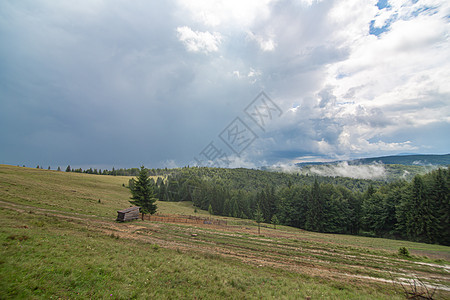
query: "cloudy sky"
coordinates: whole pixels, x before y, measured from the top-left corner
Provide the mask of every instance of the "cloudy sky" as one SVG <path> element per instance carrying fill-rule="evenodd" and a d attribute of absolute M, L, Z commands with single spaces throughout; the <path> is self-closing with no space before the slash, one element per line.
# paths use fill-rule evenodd
<path fill-rule="evenodd" d="M 229 166 L 255 167 L 268 164 L 365 157 L 404 153 L 450 153 L 450 2 L 430 0 L 401 1 L 397 0 L 371 1 L 284 0 L 110 1 L 12 1 L 0 1 L 0 163 L 17 165 L 63 167 L 69 164 L 80 167 L 134 167 L 144 164 L 148 167 L 181 166 L 222 160 Z"/>

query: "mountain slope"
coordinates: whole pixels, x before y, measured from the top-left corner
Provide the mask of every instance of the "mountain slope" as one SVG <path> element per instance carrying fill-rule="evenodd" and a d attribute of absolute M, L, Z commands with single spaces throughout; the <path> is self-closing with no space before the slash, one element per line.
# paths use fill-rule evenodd
<path fill-rule="evenodd" d="M 384 164 L 390 164 L 413 165 L 450 165 L 450 154 L 446 154 L 444 155 L 403 155 L 389 156 L 359 159 L 350 161 L 349 164 L 370 164 L 376 162 L 380 162 Z"/>
<path fill-rule="evenodd" d="M 414 154 L 412 155 L 397 155 L 376 157 L 356 159 L 347 161 L 349 165 L 378 163 L 389 164 L 412 165 L 426 166 L 433 165 L 442 166 L 446 166 L 450 164 L 450 154 L 439 155 L 425 154 Z M 330 165 L 340 163 L 344 161 L 335 161 L 333 162 L 304 162 L 296 164 L 297 166 L 320 165 Z"/>

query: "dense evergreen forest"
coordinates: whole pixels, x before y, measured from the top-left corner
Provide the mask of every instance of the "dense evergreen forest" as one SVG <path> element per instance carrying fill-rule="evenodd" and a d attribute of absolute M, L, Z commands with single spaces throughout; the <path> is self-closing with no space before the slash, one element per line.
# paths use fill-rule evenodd
<path fill-rule="evenodd" d="M 249 169 L 228 169 L 197 167 L 186 167 L 174 169 L 149 169 L 149 175 L 160 176 L 154 184 L 157 197 L 162 201 L 192 201 L 195 206 L 209 211 L 213 214 L 241 218 L 254 218 L 257 211 L 262 213 L 264 222 L 281 224 L 318 232 L 366 235 L 376 237 L 384 237 L 439 244 L 450 245 L 450 210 L 449 197 L 450 173 L 448 168 L 439 169 L 423 175 L 415 175 L 410 181 L 386 179 L 387 181 L 304 175 L 297 173 L 290 174 Z M 69 165 L 65 172 L 73 172 L 108 175 L 136 176 L 139 172 L 139 168 L 106 170 L 86 169 L 71 169 Z M 398 170 L 397 179 L 405 169 L 399 165 L 385 165 L 394 170 Z"/>
<path fill-rule="evenodd" d="M 188 168 L 161 170 L 161 175 L 166 174 L 154 183 L 158 198 L 162 201 L 192 201 L 195 206 L 209 211 L 214 214 L 242 218 L 254 218 L 257 211 L 262 211 L 264 222 L 287 225 L 313 231 L 329 233 L 359 234 L 380 237 L 403 239 L 422 242 L 450 245 L 450 215 L 449 193 L 450 173 L 448 168 L 436 170 L 424 175 L 416 175 L 412 181 L 399 180 L 392 182 L 375 181 L 336 177 L 318 177 L 296 174 L 289 174 L 246 169 L 225 169 L 196 167 Z"/>

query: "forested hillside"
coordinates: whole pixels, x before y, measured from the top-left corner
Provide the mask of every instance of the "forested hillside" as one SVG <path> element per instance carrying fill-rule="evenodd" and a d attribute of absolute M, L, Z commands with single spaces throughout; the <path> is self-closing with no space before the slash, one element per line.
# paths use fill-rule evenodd
<path fill-rule="evenodd" d="M 349 164 L 370 164 L 376 162 L 387 164 L 417 165 L 436 165 L 445 166 L 450 164 L 450 154 L 440 155 L 424 155 L 418 154 L 416 155 L 402 155 L 388 156 L 368 158 L 359 159 L 350 161 Z"/>
<path fill-rule="evenodd" d="M 444 155 L 402 155 L 378 157 L 367 158 L 345 161 L 323 162 L 305 162 L 296 164 L 297 172 L 304 174 L 323 176 L 346 176 L 354 178 L 361 178 L 386 181 L 391 182 L 400 179 L 412 180 L 415 175 L 422 175 L 427 173 L 440 167 L 446 168 L 450 163 L 450 154 Z M 289 168 L 289 171 L 295 170 L 295 168 Z M 270 166 L 269 170 L 274 168 Z"/>
<path fill-rule="evenodd" d="M 437 155 L 429 154 L 411 154 L 409 155 L 396 155 L 376 157 L 365 158 L 350 160 L 346 162 L 351 165 L 356 165 L 378 163 L 388 164 L 405 165 L 425 165 L 446 166 L 450 164 L 450 154 Z M 344 161 L 335 161 L 333 162 L 306 162 L 298 163 L 297 166 L 320 165 L 336 164 Z"/>
<path fill-rule="evenodd" d="M 360 234 L 381 237 L 398 238 L 431 243 L 450 244 L 449 211 L 449 188 L 450 176 L 448 168 L 436 170 L 425 175 L 416 175 L 412 181 L 399 180 L 389 183 L 379 181 L 363 180 L 338 177 L 319 177 L 244 169 L 193 168 L 172 169 L 164 179 L 160 177 L 154 185 L 160 201 L 192 201 L 195 206 L 209 211 L 213 214 L 243 218 L 254 218 L 256 211 L 261 211 L 265 223 L 278 223 L 318 232 Z"/>

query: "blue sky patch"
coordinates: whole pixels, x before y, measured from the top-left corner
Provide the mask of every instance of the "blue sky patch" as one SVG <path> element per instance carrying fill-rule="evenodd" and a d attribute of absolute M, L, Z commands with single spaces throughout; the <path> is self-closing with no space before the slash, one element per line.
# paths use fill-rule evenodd
<path fill-rule="evenodd" d="M 416 17 L 421 14 L 425 13 L 431 15 L 433 15 L 437 13 L 438 12 L 437 7 L 433 7 L 423 6 L 425 7 L 421 7 L 411 13 L 412 17 Z"/>
<path fill-rule="evenodd" d="M 390 6 L 388 2 L 388 0 L 379 0 L 376 5 L 380 10 L 384 8 L 389 8 Z"/>
<path fill-rule="evenodd" d="M 383 33 L 390 30 L 389 29 L 391 23 L 389 22 L 382 27 L 376 27 L 374 26 L 375 22 L 375 20 L 373 20 L 370 22 L 369 33 L 372 35 L 378 36 Z"/>

